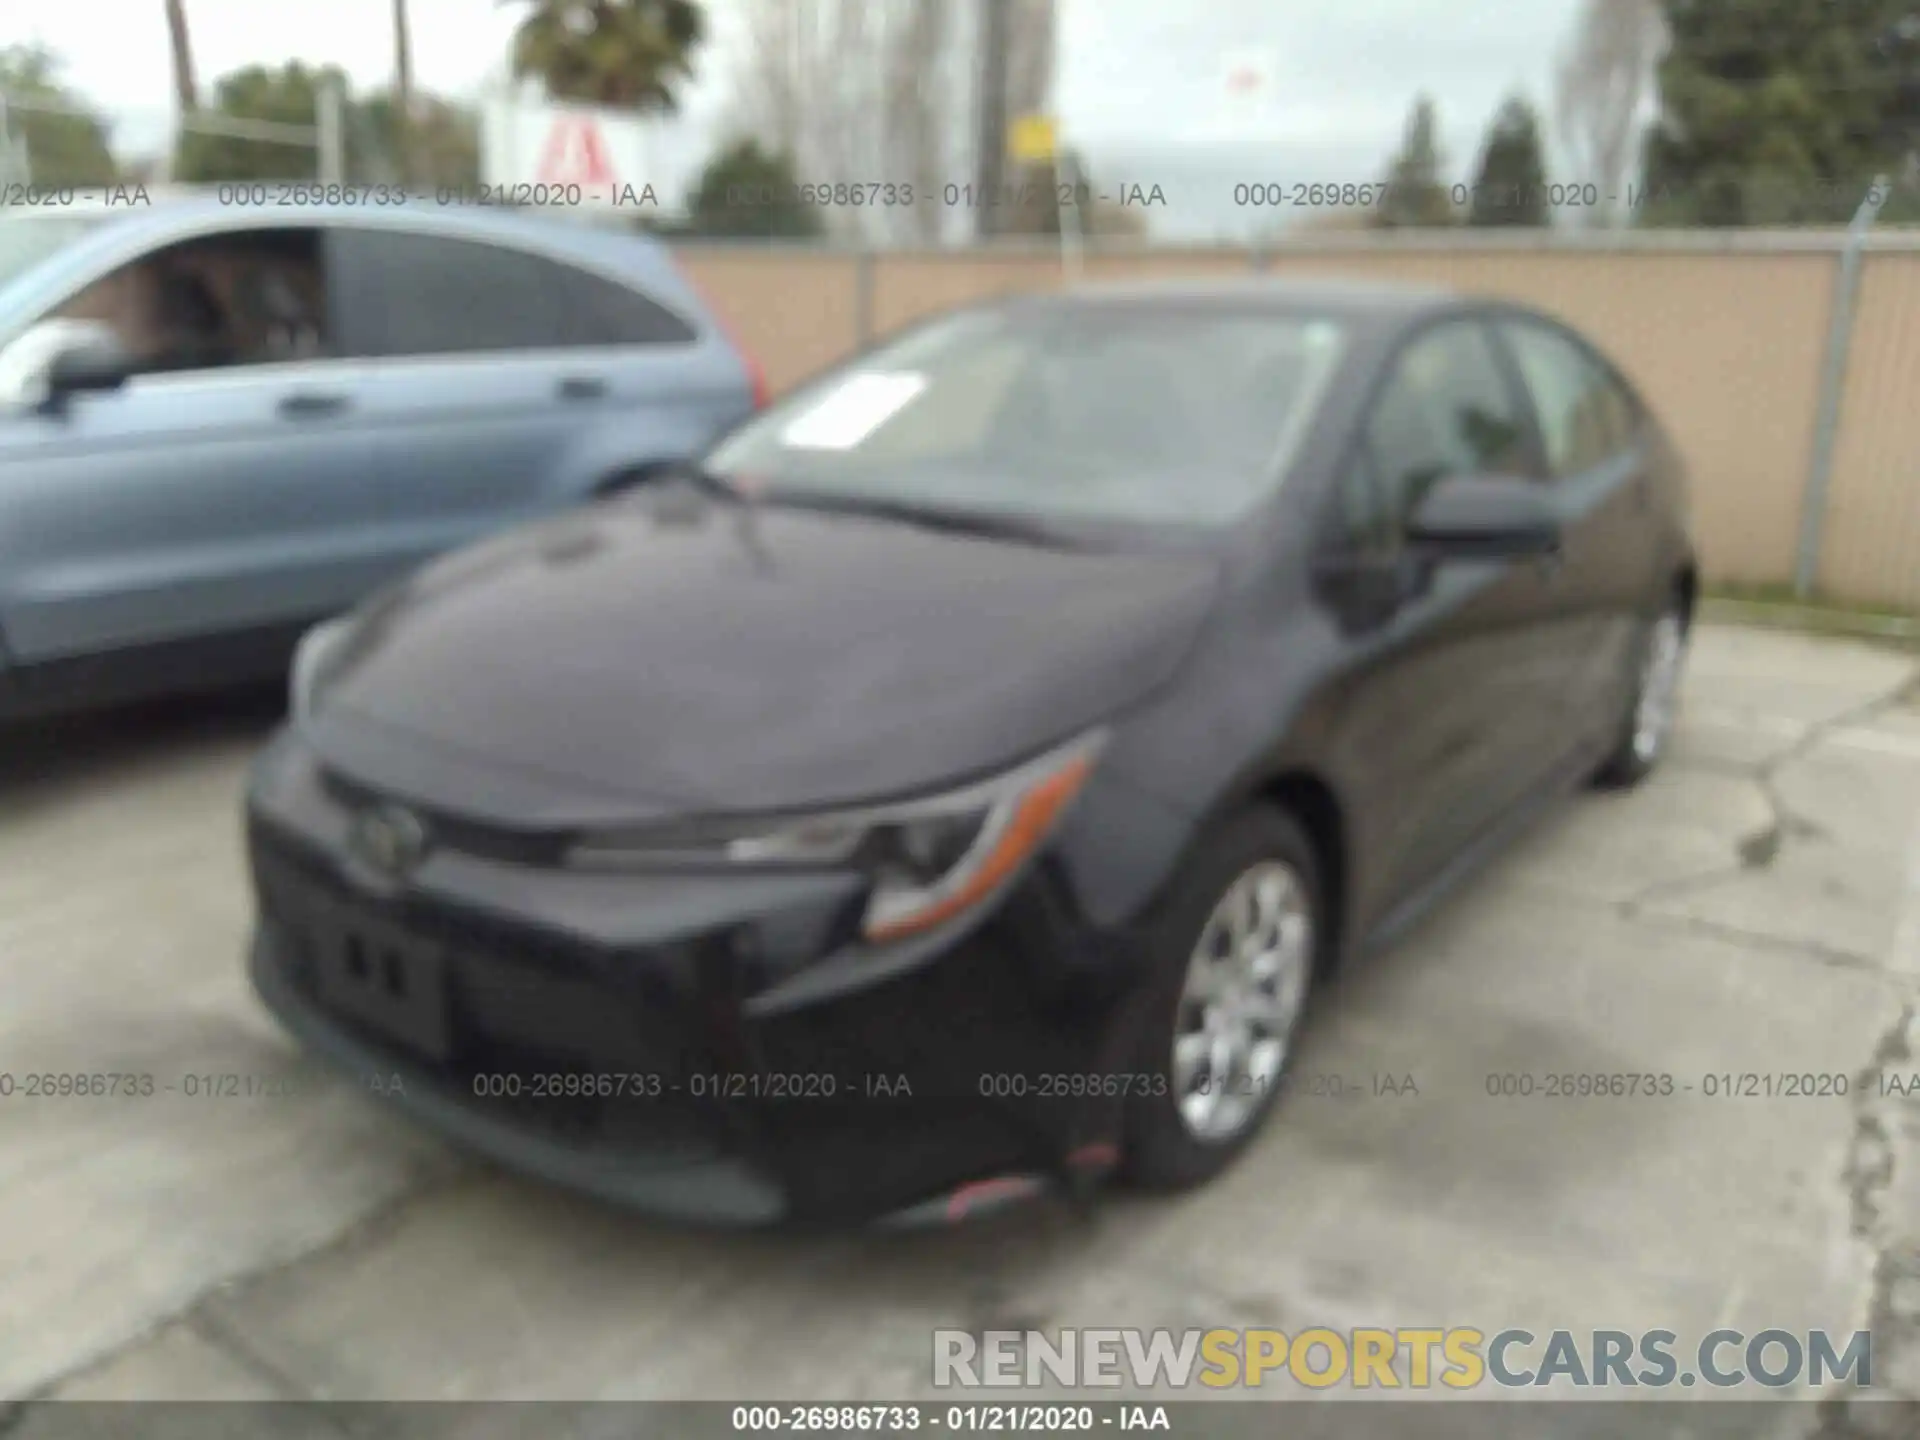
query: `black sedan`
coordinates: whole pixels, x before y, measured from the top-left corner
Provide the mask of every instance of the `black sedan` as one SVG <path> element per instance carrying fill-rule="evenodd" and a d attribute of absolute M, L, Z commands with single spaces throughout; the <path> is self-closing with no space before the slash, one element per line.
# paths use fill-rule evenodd
<path fill-rule="evenodd" d="M 689 467 L 633 494 L 447 558 L 304 642 L 290 720 L 251 776 L 247 832 L 260 912 L 250 965 L 257 990 L 290 1030 L 444 1133 L 506 1163 L 658 1213 L 739 1222 L 953 1218 L 1047 1185 L 1083 1192 L 1113 1173 L 1156 1187 L 1203 1182 L 1244 1147 L 1281 1095 L 1315 986 L 1399 928 L 1570 787 L 1644 777 L 1668 738 L 1697 581 L 1677 452 L 1619 370 L 1566 325 L 1517 306 L 1429 291 L 1257 281 L 1087 290 L 1004 301 L 935 318 L 785 397 Z"/>

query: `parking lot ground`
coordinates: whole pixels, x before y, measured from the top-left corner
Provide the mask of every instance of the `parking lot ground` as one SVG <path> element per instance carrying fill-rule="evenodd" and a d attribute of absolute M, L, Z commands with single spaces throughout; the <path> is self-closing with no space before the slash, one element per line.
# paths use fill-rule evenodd
<path fill-rule="evenodd" d="M 1686 1345 L 1713 1328 L 1875 1330 L 1875 1380 L 1920 1400 L 1920 1095 L 1920 957 L 1920 667 L 1912 653 L 1758 630 L 1703 627 L 1694 648 L 1682 727 L 1667 765 L 1639 792 L 1576 798 L 1410 935 L 1328 991 L 1289 1096 L 1247 1157 L 1211 1188 L 1178 1200 L 1114 1196 L 1087 1217 L 1044 1203 L 950 1231 L 803 1237 L 669 1229 L 460 1158 L 305 1058 L 268 1022 L 243 982 L 247 913 L 236 805 L 247 757 L 273 720 L 260 706 L 183 707 L 24 731 L 0 741 L 0 1072 L 151 1074 L 173 1094 L 0 1101 L 0 1398 L 932 1398 L 932 1328 L 1431 1326 L 1672 1329 Z M 1564 1099 L 1543 1093 L 1553 1075 L 1671 1076 L 1674 1092 Z M 281 1077 L 291 1096 L 190 1099 L 187 1075 Z M 1841 1076 L 1846 1095 L 1742 1095 L 1741 1076 Z M 1533 1077 L 1536 1094 L 1491 1095 L 1488 1076 Z"/>

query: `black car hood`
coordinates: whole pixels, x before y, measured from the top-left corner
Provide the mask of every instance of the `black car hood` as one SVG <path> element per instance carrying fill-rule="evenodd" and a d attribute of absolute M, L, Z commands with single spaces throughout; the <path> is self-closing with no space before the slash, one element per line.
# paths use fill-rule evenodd
<path fill-rule="evenodd" d="M 1215 593 L 1218 565 L 1210 556 L 1079 550 L 928 530 L 896 521 L 773 506 L 631 500 L 567 516 L 439 561 L 367 610 L 349 634 L 306 726 L 321 759 L 354 781 L 437 808 L 500 823 L 561 826 L 692 814 L 773 811 L 892 797 L 983 774 L 1113 715 L 1167 679 L 1189 648 Z"/>

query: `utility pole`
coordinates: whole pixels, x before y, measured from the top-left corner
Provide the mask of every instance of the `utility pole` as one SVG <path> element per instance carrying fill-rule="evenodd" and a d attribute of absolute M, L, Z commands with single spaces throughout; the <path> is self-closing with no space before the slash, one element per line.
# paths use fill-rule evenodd
<path fill-rule="evenodd" d="M 407 0 L 392 0 L 395 65 L 393 119 L 393 135 L 397 172 L 403 184 L 413 179 L 413 73 Z"/>
<path fill-rule="evenodd" d="M 1804 491 L 1794 589 L 1797 598 L 1811 597 L 1818 575 L 1832 464 L 1838 437 L 1840 409 L 1851 348 L 1860 279 L 1861 255 L 1874 222 L 1891 192 L 1891 177 L 1883 173 L 1874 179 L 1854 216 L 1844 242 L 1837 269 L 1829 335 L 1818 394 L 1813 457 Z"/>
<path fill-rule="evenodd" d="M 24 186 L 32 184 L 31 159 L 24 131 L 16 142 L 11 133 L 8 99 L 4 91 L 0 91 L 0 180 Z"/>
<path fill-rule="evenodd" d="M 345 175 L 343 125 L 343 104 L 339 86 L 331 75 L 322 75 L 315 91 L 316 109 L 316 125 L 310 133 L 316 148 L 318 179 L 325 184 L 342 184 Z"/>
<path fill-rule="evenodd" d="M 1008 79 L 1007 66 L 1010 37 L 1010 0 L 981 0 L 979 95 L 976 168 L 977 237 L 984 239 L 998 233 L 1007 147 L 1006 119 Z"/>

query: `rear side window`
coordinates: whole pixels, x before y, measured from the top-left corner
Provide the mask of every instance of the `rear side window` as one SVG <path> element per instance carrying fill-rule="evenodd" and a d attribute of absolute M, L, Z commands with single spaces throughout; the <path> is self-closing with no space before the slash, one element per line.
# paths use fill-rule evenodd
<path fill-rule="evenodd" d="M 374 352 L 391 356 L 420 356 L 565 347 L 570 341 L 570 298 L 559 268 L 526 253 L 495 245 L 413 234 L 362 232 L 355 250 L 369 268 L 368 297 Z"/>
<path fill-rule="evenodd" d="M 1574 477 L 1606 462 L 1631 442 L 1635 407 L 1616 379 L 1599 360 L 1569 338 L 1543 325 L 1510 321 L 1503 326 L 1520 373 L 1532 399 L 1551 473 L 1557 478 Z"/>
<path fill-rule="evenodd" d="M 367 230 L 352 233 L 349 247 L 362 272 L 359 289 L 372 353 L 390 356 L 426 356 L 606 346 L 684 344 L 697 337 L 685 321 L 651 299 L 600 275 L 505 245 L 436 236 Z"/>
<path fill-rule="evenodd" d="M 587 345 L 623 346 L 688 344 L 698 338 L 694 329 L 680 316 L 635 290 L 587 270 L 562 266 L 575 320 L 576 343 Z"/>

